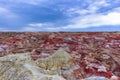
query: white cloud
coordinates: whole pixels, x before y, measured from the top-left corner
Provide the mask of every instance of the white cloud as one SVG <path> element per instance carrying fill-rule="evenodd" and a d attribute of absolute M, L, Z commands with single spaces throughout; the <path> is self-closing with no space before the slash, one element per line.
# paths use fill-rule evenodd
<path fill-rule="evenodd" d="M 84 28 L 95 27 L 106 26 L 111 25 L 109 26 L 113 25 L 112 26 L 116 25 L 120 25 L 120 13 L 116 12 L 112 12 L 105 15 L 101 14 L 94 14 L 83 16 L 82 16 L 72 19 L 69 20 L 70 24 L 69 24 L 65 26 L 55 26 L 54 23 L 40 23 L 28 24 L 28 26 L 23 28 L 22 30 L 27 31 L 65 31 L 71 29 L 79 29 Z"/>
<path fill-rule="evenodd" d="M 85 10 L 83 6 L 83 8 L 79 7 L 74 7 L 70 8 L 66 11 L 66 15 L 71 16 L 75 14 L 85 15 L 88 14 L 92 14 L 96 13 L 96 11 L 100 9 L 102 7 L 106 7 L 110 6 L 110 3 L 109 3 L 105 0 L 96 1 L 92 0 L 88 0 L 87 3 L 84 4 L 88 4 L 88 6 Z"/>
<path fill-rule="evenodd" d="M 112 12 L 119 12 L 120 14 L 120 7 L 117 7 L 113 9 Z"/>
<path fill-rule="evenodd" d="M 41 28 L 44 27 L 48 27 L 53 25 L 49 23 L 31 23 L 33 24 L 28 24 L 28 26 Z"/>
<path fill-rule="evenodd" d="M 1 7 L 0 8 L 0 23 L 4 25 L 1 26 L 8 25 L 10 25 L 6 27 L 10 27 L 12 24 L 12 26 L 16 25 L 20 25 L 18 24 L 24 20 L 21 18 L 22 17 L 17 14 L 13 12 L 12 11 L 12 10 L 7 8 Z"/>
<path fill-rule="evenodd" d="M 105 26 L 112 25 L 112 26 L 116 25 L 120 25 L 120 7 L 115 8 L 112 10 L 106 11 L 104 15 L 104 13 L 97 13 L 98 10 L 104 6 L 105 7 L 111 6 L 111 3 L 107 2 L 107 0 L 93 1 L 95 0 L 90 0 L 86 2 L 88 3 L 88 7 L 85 9 L 77 7 L 74 8 L 74 7 L 67 10 L 66 15 L 70 16 L 71 18 L 71 16 L 73 17 L 69 20 L 68 20 L 70 24 L 69 24 L 65 26 L 59 26 L 64 29 L 68 29 L 83 28 L 96 27 Z M 74 14 L 78 14 L 80 16 L 75 17 L 74 16 L 73 18 Z"/>
<path fill-rule="evenodd" d="M 12 18 L 16 17 L 16 15 L 14 13 L 7 9 L 2 7 L 0 7 L 0 14 L 1 18 L 3 15 L 3 17 Z"/>
<path fill-rule="evenodd" d="M 54 29 L 55 27 L 53 23 L 32 23 L 28 24 L 25 28 L 24 26 L 22 30 L 27 31 L 51 31 L 53 27 Z M 56 27 L 56 29 L 57 29 L 57 28 Z"/>
<path fill-rule="evenodd" d="M 63 31 L 71 29 L 78 29 L 85 28 L 94 27 L 107 26 L 111 25 L 110 26 L 120 25 L 120 7 L 114 8 L 113 10 L 107 11 L 106 10 L 105 14 L 101 13 L 97 13 L 97 12 L 100 8 L 104 6 L 105 7 L 111 6 L 111 3 L 107 2 L 107 0 L 101 0 L 99 1 L 95 0 L 97 1 L 92 0 L 88 0 L 89 2 L 87 3 L 89 3 L 87 8 L 85 9 L 79 7 L 75 7 L 69 8 L 66 12 L 65 11 L 66 15 L 72 16 L 72 18 L 71 18 L 68 20 L 65 21 L 70 23 L 69 24 L 64 26 L 56 26 L 55 23 L 31 23 L 27 25 L 23 28 L 22 27 L 21 31 Z M 39 4 L 37 3 L 38 1 L 38 0 L 34 1 L 36 0 L 29 0 L 31 1 L 25 0 L 27 1 L 19 0 L 17 1 L 19 2 L 31 4 Z M 73 15 L 77 13 L 78 14 L 80 15 L 76 17 L 73 17 Z M 5 12 L 4 9 L 3 12 Z M 43 0 L 40 0 L 41 1 Z"/>
<path fill-rule="evenodd" d="M 72 24 L 66 25 L 68 26 L 63 26 L 63 28 L 67 29 L 74 28 L 72 29 L 77 28 L 81 28 L 96 27 L 100 26 L 113 25 L 120 25 L 120 13 L 115 12 L 111 12 L 111 13 L 106 14 L 108 15 L 98 14 L 94 14 L 83 16 L 81 18 L 81 16 L 77 18 L 75 18 L 72 20 L 70 20 Z"/>
<path fill-rule="evenodd" d="M 107 12 L 105 14 L 101 13 L 96 13 L 98 9 L 99 11 L 99 9 L 104 6 L 106 7 L 111 5 L 105 0 L 101 0 L 99 1 L 90 1 L 89 3 L 89 7 L 88 5 L 87 9 L 80 9 L 79 7 L 71 8 L 66 11 L 66 15 L 72 16 L 72 15 L 77 13 L 78 15 L 79 13 L 79 16 L 70 18 L 71 19 L 65 21 L 70 23 L 69 24 L 64 26 L 55 26 L 55 23 L 37 23 L 29 24 L 25 27 L 24 28 L 23 30 L 28 31 L 65 31 L 71 29 L 78 29 L 85 28 L 94 27 L 107 26 L 111 26 L 120 25 L 120 7 L 114 8 L 114 9 Z"/>

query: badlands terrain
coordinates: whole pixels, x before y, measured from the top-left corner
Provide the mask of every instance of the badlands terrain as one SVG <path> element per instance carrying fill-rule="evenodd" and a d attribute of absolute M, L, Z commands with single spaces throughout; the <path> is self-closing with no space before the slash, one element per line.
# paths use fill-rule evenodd
<path fill-rule="evenodd" d="M 0 35 L 0 80 L 120 80 L 120 33 L 118 32 L 111 32 L 113 33 L 105 32 L 77 32 L 75 33 L 65 32 L 17 32 L 1 32 Z"/>

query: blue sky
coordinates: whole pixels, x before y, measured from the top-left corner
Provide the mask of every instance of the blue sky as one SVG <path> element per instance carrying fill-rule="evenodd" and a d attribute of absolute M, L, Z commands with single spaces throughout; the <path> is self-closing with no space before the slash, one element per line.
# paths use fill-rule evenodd
<path fill-rule="evenodd" d="M 120 31 L 120 0 L 0 0 L 0 31 L 42 31 L 46 31 L 50 32 L 55 31 L 53 32 L 62 31 L 68 31 L 73 32 L 78 31 L 82 32 L 87 31 L 87 32 L 96 31 Z"/>

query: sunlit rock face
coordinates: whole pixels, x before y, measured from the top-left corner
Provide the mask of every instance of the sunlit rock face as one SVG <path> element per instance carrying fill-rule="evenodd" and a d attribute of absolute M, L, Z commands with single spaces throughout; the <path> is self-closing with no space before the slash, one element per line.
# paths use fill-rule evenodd
<path fill-rule="evenodd" d="M 39 67 L 36 63 L 36 62 L 31 59 L 33 58 L 31 58 L 29 53 L 23 53 L 25 54 L 20 53 L 22 54 L 13 54 L 2 57 L 0 57 L 0 80 L 47 80 L 51 79 L 52 80 L 57 80 L 55 79 L 60 80 L 65 80 L 63 77 L 58 74 L 57 73 L 52 75 L 47 73 L 47 70 Z"/>
<path fill-rule="evenodd" d="M 36 59 L 36 63 L 37 63 L 39 67 L 49 70 L 59 69 L 63 67 L 70 67 L 72 64 L 72 57 L 70 56 L 71 55 L 66 52 L 62 50 L 59 50 L 57 51 L 52 55 L 46 58 L 41 58 L 37 60 Z"/>

